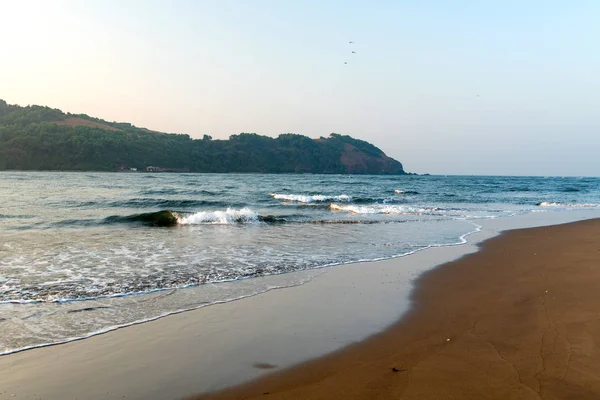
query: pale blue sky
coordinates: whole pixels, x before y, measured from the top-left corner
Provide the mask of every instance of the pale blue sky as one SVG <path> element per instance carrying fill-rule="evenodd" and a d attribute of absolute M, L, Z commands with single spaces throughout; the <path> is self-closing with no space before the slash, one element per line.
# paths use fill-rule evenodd
<path fill-rule="evenodd" d="M 41 104 L 111 120 L 125 121 L 157 130 L 225 138 L 240 131 L 271 135 L 290 131 L 316 137 L 337 132 L 368 140 L 405 164 L 407 171 L 447 174 L 600 175 L 600 2 L 594 1 L 281 1 L 20 1 L 0 0 L 0 98 L 16 104 Z"/>

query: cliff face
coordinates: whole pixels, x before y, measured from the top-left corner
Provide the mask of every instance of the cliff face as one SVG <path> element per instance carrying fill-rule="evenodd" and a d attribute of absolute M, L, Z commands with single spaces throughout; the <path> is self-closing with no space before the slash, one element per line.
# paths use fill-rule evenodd
<path fill-rule="evenodd" d="M 405 174 L 401 163 L 393 159 L 382 153 L 380 156 L 374 156 L 367 154 L 350 144 L 346 144 L 344 147 L 344 151 L 340 158 L 341 163 L 346 167 L 346 173 L 351 174 Z"/>
<path fill-rule="evenodd" d="M 405 174 L 401 163 L 387 156 L 379 149 L 368 142 L 333 133 L 327 138 L 312 139 L 298 134 L 283 134 L 275 138 L 249 133 L 233 135 L 227 140 L 214 140 L 206 134 L 202 139 L 193 139 L 187 134 L 167 134 L 136 127 L 128 123 L 109 122 L 82 114 L 78 115 L 66 114 L 59 110 L 38 106 L 19 107 L 0 100 L 0 169 L 41 170 L 91 170 L 102 171 L 131 170 L 209 172 L 305 173 L 366 174 Z"/>

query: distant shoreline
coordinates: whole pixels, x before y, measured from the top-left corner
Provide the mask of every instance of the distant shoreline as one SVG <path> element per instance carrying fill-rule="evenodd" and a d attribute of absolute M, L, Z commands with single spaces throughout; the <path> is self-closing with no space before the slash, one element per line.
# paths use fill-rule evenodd
<path fill-rule="evenodd" d="M 381 149 L 366 141 L 337 133 L 330 133 L 327 137 L 311 138 L 297 133 L 283 133 L 276 137 L 261 135 L 254 133 L 242 133 L 230 135 L 228 139 L 214 139 L 209 135 L 196 139 L 187 134 L 164 133 L 137 127 L 130 123 L 111 122 L 81 114 L 71 114 L 47 107 L 35 105 L 24 107 L 8 104 L 0 98 L 0 170 L 93 170 L 110 171 L 127 169 L 176 170 L 173 172 L 206 172 L 225 173 L 230 172 L 301 173 L 332 173 L 398 175 L 406 174 L 401 162 L 386 155 Z"/>
<path fill-rule="evenodd" d="M 407 172 L 400 174 L 386 174 L 364 173 L 321 173 L 299 172 L 202 172 L 190 171 L 186 172 L 168 171 L 153 171 L 139 170 L 135 171 L 115 170 L 33 170 L 11 169 L 2 169 L 0 173 L 5 172 L 44 172 L 77 173 L 123 173 L 132 174 L 136 173 L 145 174 L 222 174 L 253 174 L 276 175 L 336 175 L 359 176 L 435 176 L 427 173 L 422 174 Z"/>

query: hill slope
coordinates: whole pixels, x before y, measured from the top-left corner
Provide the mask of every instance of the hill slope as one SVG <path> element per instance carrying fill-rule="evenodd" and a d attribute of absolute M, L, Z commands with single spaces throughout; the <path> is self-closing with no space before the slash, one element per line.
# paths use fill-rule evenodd
<path fill-rule="evenodd" d="M 161 170 L 180 170 L 194 172 L 333 173 L 366 174 L 404 174 L 402 163 L 386 156 L 380 149 L 367 142 L 338 134 L 332 134 L 327 138 L 311 139 L 305 136 L 294 134 L 283 134 L 276 138 L 246 133 L 230 136 L 229 140 L 215 140 L 206 135 L 201 139 L 193 139 L 184 134 L 169 134 L 151 131 L 125 123 L 109 122 L 84 115 L 66 114 L 59 110 L 40 106 L 26 106 L 9 105 L 0 99 L 0 170 L 12 169 L 27 170 L 81 170 L 112 171 L 130 168 L 145 169 L 150 165 Z"/>

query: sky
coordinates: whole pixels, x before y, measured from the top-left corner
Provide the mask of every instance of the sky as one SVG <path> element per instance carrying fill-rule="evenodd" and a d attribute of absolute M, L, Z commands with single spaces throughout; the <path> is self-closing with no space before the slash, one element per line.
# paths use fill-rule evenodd
<path fill-rule="evenodd" d="M 317 137 L 336 132 L 367 140 L 403 163 L 406 171 L 433 174 L 600 176 L 600 2 L 593 0 L 465 1 L 355 1 L 205 0 L 189 1 L 79 0 L 27 1 L 0 0 L 0 98 L 11 104 L 37 104 L 161 131 L 222 138 L 245 131 L 272 136 L 288 132 Z"/>

